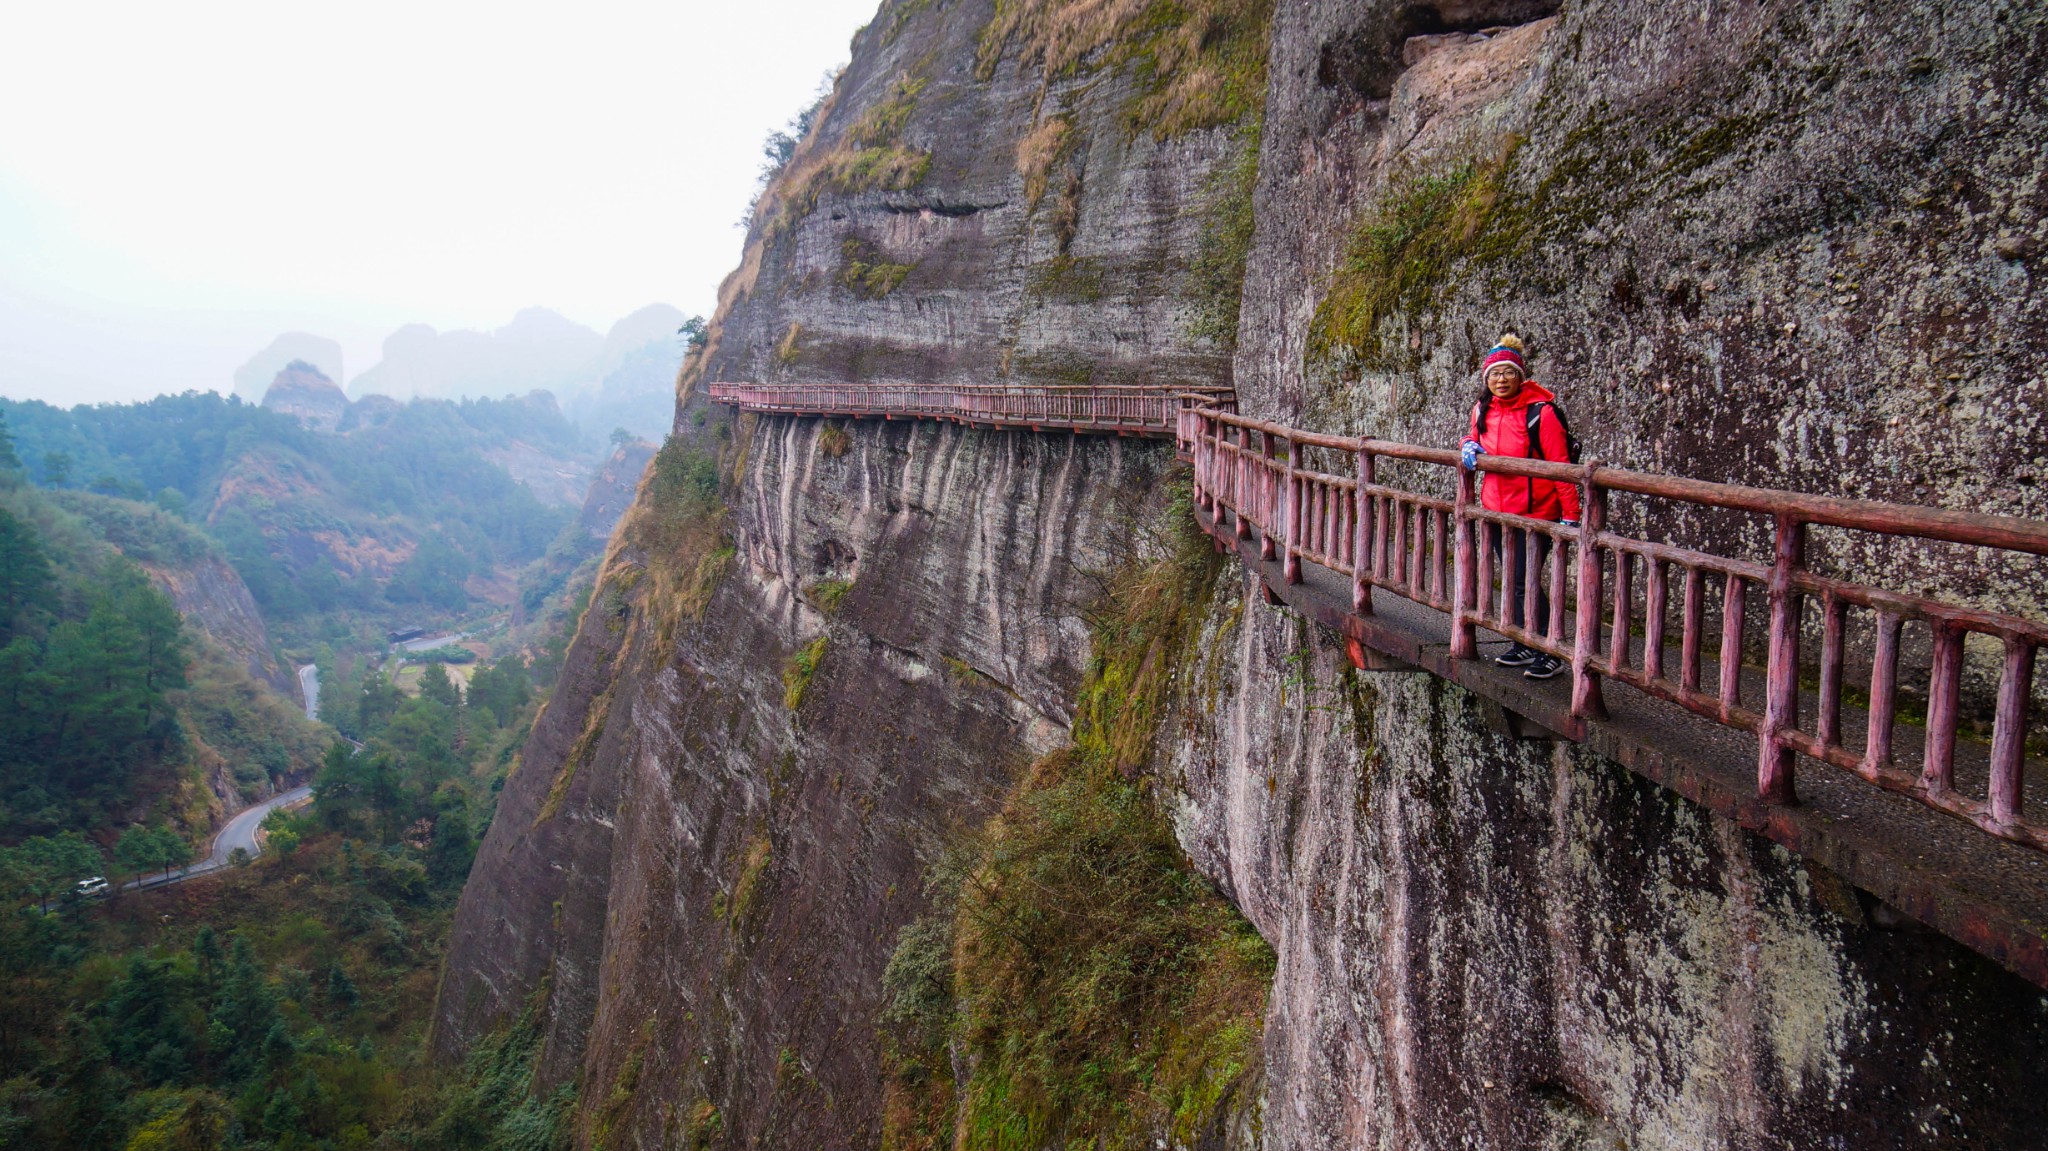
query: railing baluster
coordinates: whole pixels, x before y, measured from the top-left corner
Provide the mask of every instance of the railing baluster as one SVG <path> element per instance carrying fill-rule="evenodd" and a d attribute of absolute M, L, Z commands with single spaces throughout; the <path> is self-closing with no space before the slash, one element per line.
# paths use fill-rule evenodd
<path fill-rule="evenodd" d="M 1719 668 L 1719 695 L 1722 723 L 1732 722 L 1731 709 L 1740 705 L 1741 696 L 1742 642 L 1746 613 L 1745 584 L 1740 576 L 1731 572 L 1725 577 L 1723 599 L 1723 621 Z"/>
<path fill-rule="evenodd" d="M 1573 695 L 1571 712 L 1574 717 L 1585 719 L 1605 718 L 1606 714 L 1602 684 L 1589 663 L 1598 644 L 1602 597 L 1602 566 L 1597 549 L 1597 537 L 1605 528 L 1607 509 L 1607 492 L 1598 483 L 1598 461 L 1586 463 L 1582 483 L 1585 493 L 1579 540 L 1579 583 L 1574 644 L 1572 654 Z"/>
<path fill-rule="evenodd" d="M 1313 489 L 1315 497 L 1315 512 L 1312 522 L 1315 528 L 1314 552 L 1320 557 L 1329 556 L 1330 525 L 1329 521 L 1330 507 L 1330 490 L 1325 482 L 1318 480 Z"/>
<path fill-rule="evenodd" d="M 1382 494 L 1375 498 L 1375 529 L 1373 551 L 1373 571 L 1375 582 L 1388 586 L 1393 582 L 1389 577 L 1389 554 L 1392 542 L 1392 500 L 1390 496 Z"/>
<path fill-rule="evenodd" d="M 1788 515 L 1776 516 L 1774 559 L 1768 592 L 1770 608 L 1764 717 L 1759 737 L 1758 794 L 1765 802 L 1788 803 L 1795 802 L 1794 751 L 1784 740 L 1784 732 L 1797 728 L 1802 596 L 1793 585 L 1795 572 L 1804 564 L 1806 525 Z"/>
<path fill-rule="evenodd" d="M 1503 530 L 1497 523 L 1475 520 L 1473 526 L 1475 532 L 1476 568 L 1474 608 L 1475 619 L 1484 624 L 1490 624 L 1498 618 L 1495 613 L 1494 568 L 1494 541 Z"/>
<path fill-rule="evenodd" d="M 1540 630 L 1536 609 L 1538 595 L 1541 588 L 1539 560 L 1539 530 L 1531 528 L 1522 530 L 1522 592 L 1521 617 L 1524 629 L 1533 634 Z"/>
<path fill-rule="evenodd" d="M 1408 509 L 1405 501 L 1395 499 L 1393 512 L 1394 522 L 1389 561 L 1391 582 L 1405 588 L 1408 584 L 1406 565 L 1407 549 L 1406 543 L 1407 535 Z"/>
<path fill-rule="evenodd" d="M 1452 630 L 1449 655 L 1454 659 L 1474 659 L 1477 654 L 1473 612 L 1479 574 L 1479 552 L 1485 549 L 1476 546 L 1474 525 L 1468 514 L 1474 495 L 1474 472 L 1460 467 L 1457 472 L 1452 514 L 1453 532 L 1453 555 Z"/>
<path fill-rule="evenodd" d="M 1432 548 L 1430 566 L 1430 596 L 1433 602 L 1443 603 L 1447 594 L 1445 585 L 1447 556 L 1448 514 L 1440 509 L 1432 509 L 1430 515 L 1432 531 Z"/>
<path fill-rule="evenodd" d="M 1844 655 L 1843 651 L 1847 606 L 1830 590 L 1822 596 L 1823 634 L 1819 673 L 1819 693 L 1816 735 L 1823 748 L 1837 746 L 1840 741 L 1840 705 Z"/>
<path fill-rule="evenodd" d="M 1287 584 L 1301 583 L 1300 552 L 1303 542 L 1302 520 L 1303 486 L 1301 475 L 1301 446 L 1299 441 L 1290 439 L 1287 445 L 1285 491 L 1286 513 L 1284 543 L 1283 578 Z"/>
<path fill-rule="evenodd" d="M 1956 737 L 1964 631 L 1946 619 L 1935 621 L 1922 784 L 1930 794 L 1941 795 L 1953 790 L 1953 756 Z"/>
<path fill-rule="evenodd" d="M 1233 505 L 1235 516 L 1235 537 L 1242 541 L 1250 538 L 1251 530 L 1248 520 L 1253 493 L 1250 483 L 1250 429 L 1239 424 L 1234 462 Z"/>
<path fill-rule="evenodd" d="M 1372 454 L 1361 450 L 1357 455 L 1357 472 L 1358 486 L 1355 494 L 1353 563 L 1354 567 L 1353 590 L 1353 610 L 1363 615 L 1372 613 L 1371 532 L 1371 498 L 1367 488 L 1374 482 L 1375 462 Z"/>
<path fill-rule="evenodd" d="M 1420 502 L 1410 505 L 1414 522 L 1410 544 L 1411 552 L 1409 568 L 1411 598 L 1422 598 L 1427 579 L 1424 572 L 1425 536 L 1427 510 Z"/>
<path fill-rule="evenodd" d="M 2036 650 L 2033 644 L 2018 636 L 2008 635 L 2005 639 L 2004 659 L 1997 699 L 1989 784 L 1989 803 L 1993 820 L 2000 825 L 2009 826 L 2018 822 L 2023 808 L 2023 775 L 2026 730 Z"/>
<path fill-rule="evenodd" d="M 1645 638 L 1643 646 L 1642 670 L 1646 679 L 1654 681 L 1663 679 L 1665 621 L 1668 568 L 1664 559 L 1646 556 L 1646 571 Z"/>
<path fill-rule="evenodd" d="M 1897 674 L 1901 618 L 1893 612 L 1878 611 L 1876 622 L 1865 755 L 1858 771 L 1873 781 L 1892 766 L 1892 739 L 1895 716 Z"/>
<path fill-rule="evenodd" d="M 1633 553 L 1617 546 L 1613 551 L 1615 562 L 1615 585 L 1610 632 L 1608 658 L 1614 671 L 1619 674 L 1627 669 L 1631 635 Z"/>
<path fill-rule="evenodd" d="M 1682 690 L 1690 694 L 1699 690 L 1701 677 L 1701 653 L 1704 625 L 1704 573 L 1698 566 L 1685 565 L 1686 584 L 1682 608 L 1680 669 Z"/>
<path fill-rule="evenodd" d="M 1546 633 L 1555 643 L 1563 645 L 1565 633 L 1564 624 L 1567 587 L 1567 553 L 1570 540 L 1560 535 L 1555 541 L 1550 569 L 1551 586 L 1550 590 L 1549 621 Z"/>

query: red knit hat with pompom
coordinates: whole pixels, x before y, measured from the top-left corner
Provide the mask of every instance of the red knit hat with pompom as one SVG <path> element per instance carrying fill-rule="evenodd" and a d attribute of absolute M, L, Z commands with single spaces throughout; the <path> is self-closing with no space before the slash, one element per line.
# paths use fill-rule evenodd
<path fill-rule="evenodd" d="M 1494 365 L 1504 363 L 1513 365 L 1525 380 L 1530 376 L 1524 356 L 1524 344 L 1515 334 L 1504 334 L 1488 354 L 1482 364 L 1481 372 L 1482 378 Z"/>

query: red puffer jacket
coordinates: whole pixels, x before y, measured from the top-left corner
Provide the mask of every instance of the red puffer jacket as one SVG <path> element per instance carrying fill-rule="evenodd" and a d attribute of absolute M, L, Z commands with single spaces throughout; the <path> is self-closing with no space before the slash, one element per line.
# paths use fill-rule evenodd
<path fill-rule="evenodd" d="M 1519 392 L 1505 400 L 1488 395 L 1484 431 L 1480 429 L 1481 404 L 1473 406 L 1467 438 L 1478 440 L 1485 454 L 1529 459 L 1528 409 L 1532 404 L 1543 403 L 1538 426 L 1542 459 L 1554 462 L 1568 462 L 1569 452 L 1566 430 L 1557 413 L 1555 394 L 1532 379 L 1524 381 Z M 1580 497 L 1575 484 L 1485 472 L 1480 493 L 1482 505 L 1488 509 L 1553 521 L 1580 518 Z"/>

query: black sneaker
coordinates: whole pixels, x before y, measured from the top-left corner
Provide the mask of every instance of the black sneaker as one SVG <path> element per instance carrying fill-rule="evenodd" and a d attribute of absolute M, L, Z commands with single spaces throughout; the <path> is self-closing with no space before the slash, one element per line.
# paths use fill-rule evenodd
<path fill-rule="evenodd" d="M 1540 657 L 1540 653 L 1519 643 L 1514 643 L 1506 652 L 1496 658 L 1494 662 L 1499 666 L 1511 668 L 1527 667 Z"/>
<path fill-rule="evenodd" d="M 1564 663 L 1557 658 L 1538 653 L 1524 672 L 1525 677 L 1534 680 L 1543 680 L 1555 677 L 1564 670 Z"/>

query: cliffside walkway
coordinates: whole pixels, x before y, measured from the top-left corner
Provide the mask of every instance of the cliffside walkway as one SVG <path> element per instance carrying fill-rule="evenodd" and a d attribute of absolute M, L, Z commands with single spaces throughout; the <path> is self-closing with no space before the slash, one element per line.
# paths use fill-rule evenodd
<path fill-rule="evenodd" d="M 841 385 L 710 383 L 707 394 L 714 401 L 753 411 L 854 418 L 923 419 L 956 422 L 967 426 L 1072 431 L 1165 438 L 1175 435 L 1180 409 L 1190 402 L 1186 390 L 1133 386 L 1003 386 Z M 1231 392 L 1220 390 L 1192 394 L 1204 402 L 1226 401 Z"/>
<path fill-rule="evenodd" d="M 1734 486 L 1601 466 L 1489 458 L 1491 470 L 1579 485 L 1586 510 L 1578 528 L 1483 510 L 1455 451 L 1366 438 L 1323 435 L 1235 414 L 1225 393 L 1084 396 L 1071 389 L 949 389 L 712 385 L 711 398 L 750 410 L 824 416 L 948 419 L 971 425 L 1170 434 L 1193 469 L 1198 522 L 1260 577 L 1266 594 L 1343 635 L 1355 666 L 1427 670 L 1480 694 L 1508 734 L 1568 737 L 1806 857 L 2039 984 L 2048 987 L 2048 825 L 2030 817 L 2048 803 L 2048 771 L 2026 772 L 2036 653 L 2048 639 L 2048 623 L 1821 574 L 1806 562 L 1815 530 L 1834 546 L 1860 535 L 1971 548 L 1963 573 L 2048 557 L 2048 522 Z M 1546 636 L 1511 626 L 1482 523 L 1538 533 L 1552 540 Z M 1484 659 L 1481 644 L 1519 641 L 1568 663 L 1568 678 L 1538 683 Z M 1715 539 L 1755 540 L 1768 561 L 1678 547 L 1657 538 L 1705 524 Z M 1988 703 L 1989 739 L 1965 699 Z M 1528 579 L 1527 618 L 1535 618 L 1535 578 Z M 1798 775 L 1802 758 L 1828 770 Z"/>

